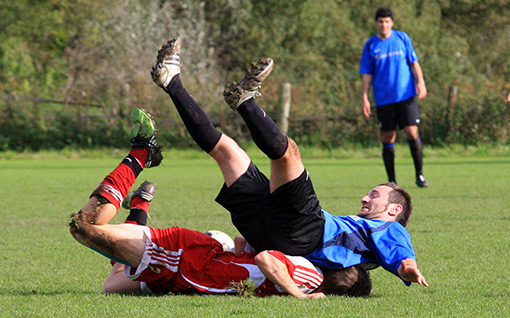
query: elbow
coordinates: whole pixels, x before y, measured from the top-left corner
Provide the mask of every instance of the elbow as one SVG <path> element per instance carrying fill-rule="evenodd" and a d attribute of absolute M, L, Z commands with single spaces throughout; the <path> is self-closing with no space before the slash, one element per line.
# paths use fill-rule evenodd
<path fill-rule="evenodd" d="M 119 293 L 117 286 L 108 279 L 106 279 L 103 285 L 103 289 L 102 290 L 103 294 L 110 294 Z"/>

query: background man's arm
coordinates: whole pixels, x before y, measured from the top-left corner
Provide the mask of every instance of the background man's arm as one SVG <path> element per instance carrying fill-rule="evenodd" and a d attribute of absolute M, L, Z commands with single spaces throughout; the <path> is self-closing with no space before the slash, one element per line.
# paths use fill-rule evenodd
<path fill-rule="evenodd" d="M 426 97 L 427 93 L 427 91 L 421 67 L 418 61 L 416 61 L 410 65 L 411 70 L 416 83 L 416 87 L 419 99 Z"/>
<path fill-rule="evenodd" d="M 286 265 L 279 260 L 268 252 L 264 251 L 256 255 L 255 260 L 258 266 L 264 275 L 274 283 L 281 287 L 282 289 L 290 295 L 300 298 L 325 298 L 325 296 L 322 292 L 316 293 L 306 294 L 299 289 L 296 284 L 290 276 Z"/>
<path fill-rule="evenodd" d="M 372 81 L 373 75 L 367 74 L 362 74 L 362 108 L 364 116 L 368 118 L 370 115 L 371 110 L 370 109 L 370 104 L 368 95 L 369 93 L 369 89 Z"/>
<path fill-rule="evenodd" d="M 416 262 L 414 259 L 408 258 L 409 259 L 402 260 L 401 264 L 398 269 L 398 273 L 400 277 L 404 280 L 411 282 L 415 282 L 424 286 L 428 287 L 428 283 L 426 281 L 424 277 L 419 270 Z"/>

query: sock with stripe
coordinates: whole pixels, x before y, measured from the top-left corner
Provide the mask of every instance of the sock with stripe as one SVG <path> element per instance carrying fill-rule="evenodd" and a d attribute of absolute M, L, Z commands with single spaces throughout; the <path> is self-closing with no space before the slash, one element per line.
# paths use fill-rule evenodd
<path fill-rule="evenodd" d="M 131 151 L 115 169 L 110 174 L 106 176 L 96 189 L 92 192 L 91 196 L 98 196 L 101 200 L 105 200 L 115 205 L 116 208 L 119 209 L 123 200 L 125 197 L 128 191 L 136 181 L 136 177 L 140 174 L 143 169 L 143 164 L 146 160 L 148 153 L 146 149 L 137 149 Z"/>
<path fill-rule="evenodd" d="M 394 162 L 395 154 L 394 147 L 394 143 L 390 143 L 390 144 L 383 143 L 383 148 L 382 155 L 389 182 L 395 182 L 396 184 L 395 171 Z"/>
<path fill-rule="evenodd" d="M 126 219 L 125 223 L 137 224 L 138 225 L 147 225 L 148 211 L 151 203 L 138 196 L 133 196 L 131 203 L 130 213 Z"/>

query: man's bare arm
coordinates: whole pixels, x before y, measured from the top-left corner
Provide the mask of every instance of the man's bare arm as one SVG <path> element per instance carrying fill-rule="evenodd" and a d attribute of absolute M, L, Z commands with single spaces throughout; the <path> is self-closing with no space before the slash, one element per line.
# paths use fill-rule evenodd
<path fill-rule="evenodd" d="M 425 278 L 418 269 L 416 261 L 413 259 L 407 258 L 409 259 L 402 260 L 401 264 L 398 269 L 398 273 L 400 277 L 404 280 L 417 283 L 425 286 L 428 287 L 428 283 L 426 282 Z"/>
<path fill-rule="evenodd" d="M 373 76 L 369 74 L 363 74 L 362 77 L 362 110 L 364 115 L 368 118 L 370 115 L 371 110 L 370 107 L 370 103 L 368 95 L 369 94 L 369 90 L 372 80 Z"/>
<path fill-rule="evenodd" d="M 282 289 L 290 295 L 300 298 L 325 298 L 325 295 L 322 293 L 317 293 L 307 294 L 303 292 L 298 288 L 296 284 L 289 275 L 287 267 L 279 260 L 268 252 L 264 251 L 256 255 L 255 260 L 258 266 L 264 275 L 274 283 L 281 287 Z"/>
<path fill-rule="evenodd" d="M 422 70 L 420 65 L 417 60 L 414 63 L 410 65 L 411 70 L 414 78 L 416 82 L 416 87 L 418 95 L 418 99 L 421 99 L 427 96 L 427 89 L 425 83 Z"/>

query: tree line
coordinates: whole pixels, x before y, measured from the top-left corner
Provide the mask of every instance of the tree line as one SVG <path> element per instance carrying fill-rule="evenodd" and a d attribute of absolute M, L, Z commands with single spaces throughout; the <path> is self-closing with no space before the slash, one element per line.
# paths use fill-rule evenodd
<path fill-rule="evenodd" d="M 364 119 L 361 112 L 361 77 L 358 71 L 361 51 L 366 40 L 375 33 L 374 15 L 378 5 L 390 6 L 395 14 L 395 28 L 407 32 L 411 37 L 423 69 L 429 94 L 420 104 L 422 123 L 421 134 L 424 142 L 431 145 L 494 143 L 509 143 L 510 105 L 504 101 L 510 90 L 510 64 L 507 60 L 510 49 L 510 4 L 505 0 L 398 0 L 381 2 L 370 0 L 214 0 L 206 1 L 124 0 L 21 0 L 2 4 L 0 18 L 0 150 L 13 150 L 77 147 L 127 146 L 130 127 L 129 113 L 132 107 L 144 107 L 157 117 L 162 143 L 184 148 L 192 144 L 167 96 L 151 82 L 149 70 L 161 45 L 176 35 L 182 38 L 182 80 L 188 89 L 210 115 L 219 128 L 242 141 L 248 139 L 248 134 L 236 115 L 224 104 L 221 94 L 225 85 L 241 79 L 251 61 L 267 56 L 275 60 L 275 69 L 262 88 L 261 106 L 276 119 L 280 116 L 281 84 L 292 84 L 289 135 L 302 144 L 336 147 L 351 143 L 366 145 L 379 144 L 375 118 Z"/>

